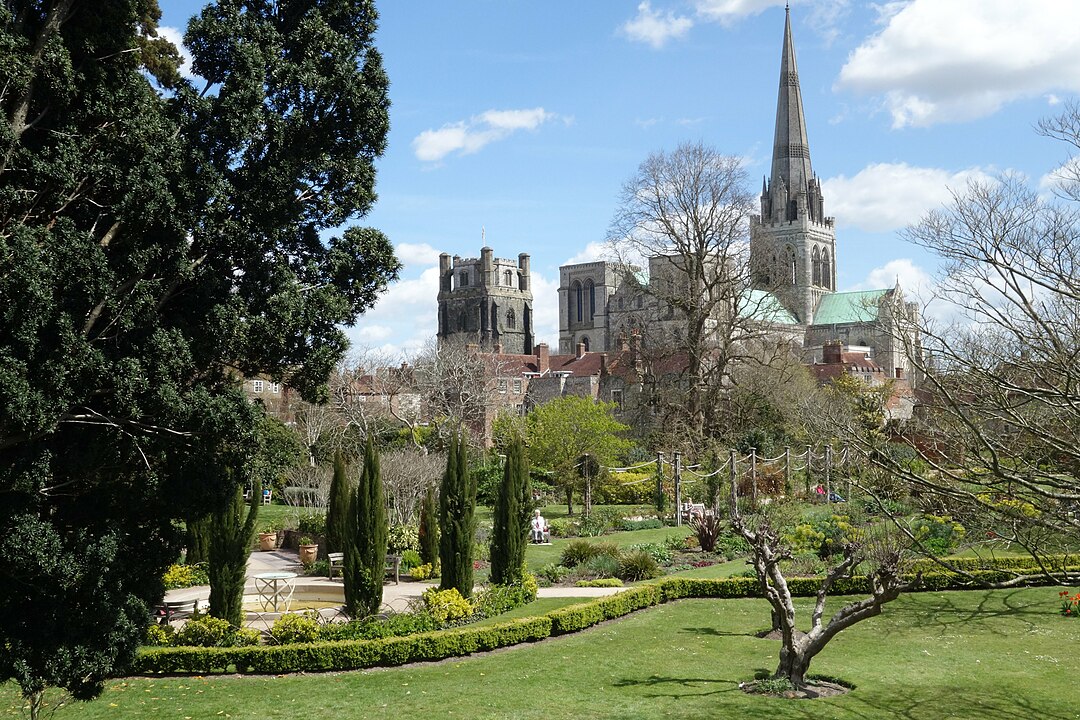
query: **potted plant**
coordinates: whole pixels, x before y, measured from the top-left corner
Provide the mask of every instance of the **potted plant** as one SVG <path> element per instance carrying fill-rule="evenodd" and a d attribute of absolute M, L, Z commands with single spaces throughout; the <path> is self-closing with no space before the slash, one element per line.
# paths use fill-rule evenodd
<path fill-rule="evenodd" d="M 271 525 L 266 525 L 259 533 L 259 551 L 270 551 L 274 550 L 276 546 L 278 533 Z"/>
<path fill-rule="evenodd" d="M 308 536 L 302 536 L 299 542 L 299 561 L 305 565 L 315 563 L 318 553 L 318 544 L 314 542 L 312 538 Z"/>

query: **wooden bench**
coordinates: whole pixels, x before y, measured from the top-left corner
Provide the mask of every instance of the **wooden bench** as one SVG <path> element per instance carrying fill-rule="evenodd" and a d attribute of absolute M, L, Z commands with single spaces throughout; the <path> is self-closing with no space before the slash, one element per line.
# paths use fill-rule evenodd
<path fill-rule="evenodd" d="M 398 555 L 386 555 L 385 570 L 387 575 L 393 574 L 395 584 L 399 584 L 400 578 L 400 565 L 401 557 Z M 333 579 L 335 569 L 343 571 L 344 557 L 344 553 L 339 552 L 335 553 L 328 553 L 328 578 Z"/>
<path fill-rule="evenodd" d="M 166 601 L 157 606 L 154 611 L 154 618 L 158 620 L 159 624 L 169 624 L 172 620 L 192 616 L 198 611 L 198 599 L 182 601 Z"/>

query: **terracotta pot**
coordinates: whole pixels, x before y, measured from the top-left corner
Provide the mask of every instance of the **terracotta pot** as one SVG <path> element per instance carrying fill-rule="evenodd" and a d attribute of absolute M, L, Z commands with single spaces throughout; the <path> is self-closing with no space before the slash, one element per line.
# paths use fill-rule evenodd
<path fill-rule="evenodd" d="M 308 564 L 314 563 L 317 558 L 319 545 L 315 544 L 309 545 L 301 545 L 299 548 L 299 559 L 301 563 Z"/>
<path fill-rule="evenodd" d="M 267 532 L 265 533 L 259 533 L 259 551 L 271 551 L 275 549 L 277 540 L 277 532 Z"/>

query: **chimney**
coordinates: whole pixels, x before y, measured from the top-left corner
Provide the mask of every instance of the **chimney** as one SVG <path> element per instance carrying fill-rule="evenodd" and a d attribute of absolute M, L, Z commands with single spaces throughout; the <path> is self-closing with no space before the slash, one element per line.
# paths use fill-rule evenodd
<path fill-rule="evenodd" d="M 576 359 L 580 360 L 586 354 L 585 343 L 579 342 L 576 346 Z"/>
<path fill-rule="evenodd" d="M 504 350 L 503 344 L 500 342 L 496 342 L 494 346 L 494 350 L 495 354 L 503 354 Z"/>
<path fill-rule="evenodd" d="M 600 377 L 602 378 L 608 376 L 608 370 L 607 365 L 608 357 L 606 353 L 600 353 Z"/>
<path fill-rule="evenodd" d="M 840 364 L 842 361 L 842 343 L 838 340 L 826 342 L 823 346 L 822 353 L 822 362 L 825 364 Z"/>
<path fill-rule="evenodd" d="M 536 351 L 538 370 L 542 374 L 546 374 L 550 368 L 549 351 L 549 346 L 545 343 L 539 343 L 536 347 Z"/>

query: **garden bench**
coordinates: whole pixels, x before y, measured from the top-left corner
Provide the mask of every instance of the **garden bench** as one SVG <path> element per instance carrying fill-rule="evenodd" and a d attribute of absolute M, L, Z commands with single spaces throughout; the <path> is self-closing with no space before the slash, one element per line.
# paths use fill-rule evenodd
<path fill-rule="evenodd" d="M 393 574 L 395 584 L 399 584 L 400 578 L 400 565 L 401 557 L 398 555 L 386 555 L 385 568 L 386 574 Z M 333 580 L 335 568 L 343 571 L 344 553 L 338 552 L 336 553 L 328 553 L 328 577 Z"/>
<path fill-rule="evenodd" d="M 185 617 L 189 617 L 195 614 L 198 609 L 198 599 L 178 601 L 164 601 L 155 608 L 154 613 L 154 618 L 158 620 L 159 624 L 165 625 L 169 624 L 171 620 Z"/>

